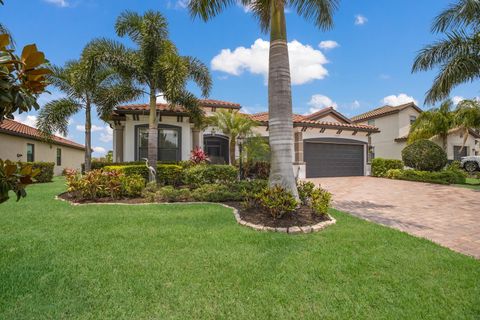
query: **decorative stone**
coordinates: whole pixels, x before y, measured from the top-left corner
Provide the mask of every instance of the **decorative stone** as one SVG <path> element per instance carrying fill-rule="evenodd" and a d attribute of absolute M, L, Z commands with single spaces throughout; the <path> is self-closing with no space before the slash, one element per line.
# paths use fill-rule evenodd
<path fill-rule="evenodd" d="M 303 233 L 311 233 L 312 231 L 312 227 L 310 226 L 303 226 L 299 228 L 301 229 Z"/>
<path fill-rule="evenodd" d="M 277 232 L 284 233 L 288 233 L 288 228 L 276 228 L 275 231 Z"/>
<path fill-rule="evenodd" d="M 263 228 L 263 231 L 271 232 L 275 232 L 276 230 L 275 228 L 266 226 Z"/>
<path fill-rule="evenodd" d="M 300 227 L 296 226 L 288 228 L 288 233 L 298 233 L 302 232 L 302 229 Z"/>

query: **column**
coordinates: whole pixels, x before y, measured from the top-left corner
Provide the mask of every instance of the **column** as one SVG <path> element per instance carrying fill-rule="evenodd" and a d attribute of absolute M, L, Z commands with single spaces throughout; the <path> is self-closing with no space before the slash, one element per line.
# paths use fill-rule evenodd
<path fill-rule="evenodd" d="M 295 164 L 303 164 L 304 160 L 303 139 L 303 134 L 301 131 L 298 131 L 294 132 L 294 143 L 295 157 L 295 161 L 294 159 Z"/>
<path fill-rule="evenodd" d="M 114 162 L 123 162 L 124 156 L 124 126 L 120 125 L 115 125 L 113 130 L 114 140 Z"/>
<path fill-rule="evenodd" d="M 197 147 L 203 147 L 200 144 L 200 136 L 201 130 L 196 128 L 192 128 L 192 149 L 193 149 Z"/>

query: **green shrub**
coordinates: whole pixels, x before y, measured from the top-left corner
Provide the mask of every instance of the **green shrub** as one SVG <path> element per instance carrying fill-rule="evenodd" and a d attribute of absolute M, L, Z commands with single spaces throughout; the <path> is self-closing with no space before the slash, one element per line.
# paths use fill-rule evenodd
<path fill-rule="evenodd" d="M 459 161 L 453 161 L 451 164 L 446 167 L 445 171 L 449 172 L 450 174 L 454 180 L 455 181 L 451 183 L 458 184 L 464 184 L 466 183 L 466 179 L 468 175 L 465 170 L 461 167 L 461 165 Z"/>
<path fill-rule="evenodd" d="M 377 177 L 385 177 L 386 175 L 388 170 L 395 169 L 403 169 L 404 167 L 404 163 L 400 160 L 392 159 L 374 158 L 371 165 L 372 176 Z"/>
<path fill-rule="evenodd" d="M 288 192 L 285 188 L 278 186 L 273 186 L 275 187 L 265 189 L 258 195 L 257 199 L 259 206 L 272 215 L 273 218 L 276 219 L 280 218 L 286 214 L 295 211 L 298 205 L 298 203 L 292 193 Z"/>
<path fill-rule="evenodd" d="M 307 181 L 299 181 L 301 182 L 297 182 L 297 187 L 300 200 L 303 205 L 307 205 L 311 199 L 312 193 L 313 192 L 315 188 L 315 184 L 313 182 Z"/>
<path fill-rule="evenodd" d="M 157 183 L 163 185 L 170 185 L 177 186 L 181 184 L 182 182 L 183 169 L 182 166 L 170 164 L 159 164 L 157 167 Z M 148 181 L 149 177 L 149 171 L 145 164 L 140 165 L 126 165 L 120 166 L 116 165 L 110 166 L 106 166 L 104 169 L 107 171 L 117 171 L 122 173 L 128 176 L 135 175 L 139 175 Z"/>
<path fill-rule="evenodd" d="M 192 201 L 192 195 L 190 190 L 186 188 L 175 188 L 172 186 L 166 186 L 157 190 L 155 194 L 155 201 L 158 202 L 185 202 Z"/>
<path fill-rule="evenodd" d="M 268 179 L 270 172 L 270 163 L 266 161 L 258 161 L 254 162 L 250 161 L 249 162 L 245 162 L 242 166 L 243 170 L 243 174 L 245 178 L 256 179 Z"/>
<path fill-rule="evenodd" d="M 114 166 L 121 166 L 134 165 L 138 165 L 142 164 L 145 165 L 145 163 L 141 161 L 123 162 L 116 162 L 118 163 L 113 162 L 109 162 L 103 161 L 93 160 L 91 163 L 91 170 L 94 170 L 105 169 L 105 167 Z M 81 164 L 81 173 L 85 173 L 85 163 Z"/>
<path fill-rule="evenodd" d="M 268 182 L 269 181 L 265 180 L 255 179 L 257 180 L 245 180 L 237 181 L 228 184 L 228 187 L 231 192 L 241 194 L 243 195 L 248 194 L 257 194 L 259 193 L 268 186 Z"/>
<path fill-rule="evenodd" d="M 392 169 L 387 172 L 387 177 L 391 179 L 414 181 L 431 183 L 448 185 L 449 184 L 464 183 L 460 181 L 465 181 L 465 178 L 460 176 L 459 173 L 452 170 L 444 170 L 436 172 L 413 170 L 408 170 Z"/>
<path fill-rule="evenodd" d="M 126 175 L 120 177 L 121 183 L 121 191 L 123 196 L 130 198 L 135 198 L 141 196 L 142 192 L 145 187 L 145 180 L 142 175 L 137 175 L 133 174 L 135 175 L 125 176 Z"/>
<path fill-rule="evenodd" d="M 435 143 L 429 140 L 419 140 L 406 147 L 402 151 L 402 158 L 406 166 L 410 167 L 416 170 L 425 171 L 438 171 L 445 167 L 447 163 L 447 155 L 445 151 L 439 146 Z"/>
<path fill-rule="evenodd" d="M 205 184 L 196 189 L 192 192 L 192 196 L 196 201 L 209 202 L 218 202 L 235 201 L 239 201 L 243 199 L 242 193 L 236 193 L 231 191 L 226 185 L 214 184 Z"/>
<path fill-rule="evenodd" d="M 52 182 L 54 174 L 54 170 L 55 164 L 54 162 L 26 162 L 24 163 L 20 163 L 21 166 L 28 165 L 32 167 L 32 170 L 39 170 L 39 173 L 35 176 L 34 181 L 38 183 L 43 183 Z"/>
<path fill-rule="evenodd" d="M 311 193 L 311 196 L 310 205 L 315 214 L 320 216 L 324 216 L 324 217 L 328 215 L 328 211 L 330 207 L 332 196 L 329 192 L 323 189 L 319 188 L 315 188 Z"/>
<path fill-rule="evenodd" d="M 197 165 L 188 168 L 184 170 L 184 183 L 189 186 L 193 188 L 206 184 L 210 184 L 221 183 L 225 184 L 232 183 L 236 181 L 238 176 L 238 169 L 233 166 L 229 165 Z"/>

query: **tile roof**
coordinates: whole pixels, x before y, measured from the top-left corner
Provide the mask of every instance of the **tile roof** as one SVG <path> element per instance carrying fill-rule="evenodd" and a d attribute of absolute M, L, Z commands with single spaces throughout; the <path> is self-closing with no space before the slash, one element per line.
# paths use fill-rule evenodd
<path fill-rule="evenodd" d="M 312 120 L 317 120 L 320 118 L 329 114 L 331 114 L 335 117 L 342 121 L 349 123 L 353 122 L 352 121 L 339 112 L 334 109 L 336 108 L 332 107 L 326 107 L 314 113 L 305 116 L 305 118 Z"/>
<path fill-rule="evenodd" d="M 41 132 L 35 128 L 29 126 L 13 120 L 5 119 L 0 125 L 0 133 L 4 133 L 29 138 L 43 142 Z M 53 136 L 53 143 L 56 144 L 74 148 L 85 150 L 85 146 L 58 136 Z"/>
<path fill-rule="evenodd" d="M 208 99 L 204 99 L 200 100 L 200 107 L 224 108 L 238 109 L 242 108 L 240 104 L 224 101 Z M 131 104 L 129 105 L 116 106 L 116 111 L 149 111 L 149 104 Z M 181 113 L 186 112 L 185 108 L 182 106 L 172 106 L 168 104 L 162 103 L 157 103 L 157 110 L 162 111 L 168 111 Z"/>
<path fill-rule="evenodd" d="M 293 114 L 292 117 L 293 123 L 298 126 L 304 124 L 308 126 L 318 127 L 320 128 L 324 127 L 329 128 L 342 128 L 365 131 L 378 132 L 378 128 L 372 126 L 348 123 L 321 121 L 310 120 L 307 116 L 297 114 Z M 259 113 L 248 115 L 251 119 L 256 121 L 265 123 L 268 122 L 269 117 L 268 116 L 268 111 Z"/>
<path fill-rule="evenodd" d="M 421 113 L 423 111 L 414 104 L 416 103 L 411 102 L 409 103 L 404 104 L 397 106 L 390 106 L 388 105 L 381 107 L 375 109 L 359 115 L 353 117 L 350 119 L 354 122 L 358 122 L 380 117 L 399 112 L 409 107 L 412 107 Z"/>

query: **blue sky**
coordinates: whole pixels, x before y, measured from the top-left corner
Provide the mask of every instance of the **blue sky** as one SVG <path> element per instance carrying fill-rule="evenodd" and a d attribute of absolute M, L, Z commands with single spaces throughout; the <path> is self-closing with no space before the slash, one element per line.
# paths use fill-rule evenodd
<path fill-rule="evenodd" d="M 326 32 L 318 29 L 292 12 L 287 12 L 287 23 L 292 69 L 294 112 L 304 114 L 332 104 L 342 113 L 352 116 L 385 104 L 395 104 L 414 99 L 422 108 L 425 93 L 431 84 L 435 72 L 411 74 L 412 62 L 417 52 L 425 45 L 442 36 L 429 33 L 432 19 L 453 0 L 390 0 L 386 1 L 370 0 L 343 0 L 335 17 L 335 28 Z M 208 23 L 191 19 L 181 0 L 6 0 L 6 5 L 0 8 L 0 21 L 10 29 L 19 47 L 34 42 L 52 63 L 60 65 L 69 60 L 78 58 L 83 46 L 97 36 L 117 39 L 113 28 L 116 17 L 124 10 L 143 12 L 149 9 L 162 11 L 169 21 L 171 39 L 175 42 L 182 54 L 198 57 L 211 68 L 214 84 L 210 98 L 238 102 L 249 112 L 265 111 L 267 107 L 267 88 L 265 84 L 266 60 L 268 35 L 262 33 L 253 17 L 242 6 L 233 6 Z M 112 148 L 111 132 L 103 122 L 95 120 L 93 143 L 96 157 Z M 83 115 L 79 114 L 72 119 L 68 137 L 83 144 L 84 136 L 81 130 L 84 123 Z M 457 87 L 451 95 L 457 100 L 461 97 L 469 98 L 478 96 L 477 86 L 468 84 Z M 35 112 L 18 116 L 21 121 L 28 123 L 34 122 Z M 52 95 L 42 96 L 39 102 L 43 103 L 60 96 L 58 92 L 52 91 Z"/>

